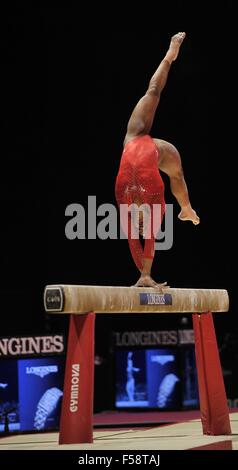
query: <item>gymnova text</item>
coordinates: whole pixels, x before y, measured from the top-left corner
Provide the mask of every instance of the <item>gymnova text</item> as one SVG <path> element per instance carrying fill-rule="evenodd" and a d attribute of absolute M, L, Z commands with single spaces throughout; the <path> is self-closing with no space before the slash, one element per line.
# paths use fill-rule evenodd
<path fill-rule="evenodd" d="M 68 240 L 84 240 L 89 239 L 93 240 L 98 239 L 104 240 L 109 239 L 128 239 L 128 233 L 131 239 L 140 239 L 138 238 L 149 239 L 154 236 L 156 250 L 169 250 L 173 244 L 173 204 L 167 204 L 164 216 L 161 225 L 161 204 L 153 204 L 152 208 L 149 204 L 143 204 L 138 207 L 136 204 L 121 204 L 119 210 L 117 206 L 109 203 L 105 203 L 97 206 L 96 196 L 88 196 L 88 203 L 86 207 L 78 203 L 69 204 L 66 208 L 65 215 L 68 219 L 65 226 L 65 234 Z"/>

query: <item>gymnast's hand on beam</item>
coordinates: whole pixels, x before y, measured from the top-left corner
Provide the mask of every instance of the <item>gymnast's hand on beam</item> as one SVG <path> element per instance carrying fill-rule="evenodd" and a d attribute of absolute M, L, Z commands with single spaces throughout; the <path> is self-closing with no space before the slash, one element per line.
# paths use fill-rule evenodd
<path fill-rule="evenodd" d="M 167 286 L 167 282 L 161 283 L 157 283 L 152 279 L 150 275 L 141 274 L 140 278 L 134 286 L 137 287 L 148 287 L 157 288 L 162 291 L 164 287 L 168 288 L 170 286 Z"/>

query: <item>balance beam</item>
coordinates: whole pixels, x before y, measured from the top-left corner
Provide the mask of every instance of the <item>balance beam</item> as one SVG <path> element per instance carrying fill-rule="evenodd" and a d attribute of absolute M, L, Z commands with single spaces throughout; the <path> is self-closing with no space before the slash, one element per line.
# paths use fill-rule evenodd
<path fill-rule="evenodd" d="M 226 435 L 231 433 L 227 401 L 213 321 L 212 312 L 227 312 L 229 308 L 229 298 L 226 290 L 218 289 L 198 289 L 164 288 L 162 293 L 158 289 L 150 288 L 95 286 L 71 285 L 50 285 L 45 287 L 44 296 L 44 304 L 47 314 L 70 314 L 70 319 L 65 374 L 63 399 L 61 411 L 59 444 L 93 442 L 93 408 L 94 386 L 94 331 L 95 313 L 109 314 L 118 313 L 126 314 L 131 313 L 193 313 L 193 322 L 201 417 L 202 425 L 204 434 L 219 435 Z"/>
<path fill-rule="evenodd" d="M 222 289 L 198 289 L 168 288 L 164 289 L 162 293 L 157 289 L 151 288 L 125 287 L 99 286 L 69 285 L 50 285 L 45 287 L 44 296 L 44 305 L 47 313 L 53 313 L 84 314 L 91 311 L 98 314 L 127 313 L 185 313 L 226 312 L 229 308 L 229 299 L 227 291 Z"/>

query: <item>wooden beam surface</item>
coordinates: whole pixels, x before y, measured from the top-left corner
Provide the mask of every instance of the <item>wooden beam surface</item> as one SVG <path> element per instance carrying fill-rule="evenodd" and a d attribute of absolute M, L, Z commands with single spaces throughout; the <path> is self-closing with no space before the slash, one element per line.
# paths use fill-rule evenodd
<path fill-rule="evenodd" d="M 92 311 L 96 313 L 110 314 L 115 313 L 194 313 L 217 312 L 226 312 L 229 308 L 229 300 L 228 291 L 221 289 L 196 289 L 174 288 L 165 288 L 161 294 L 157 289 L 149 288 L 102 286 L 66 285 L 50 285 L 45 287 L 44 296 L 44 305 L 47 313 L 56 313 L 81 314 Z"/>

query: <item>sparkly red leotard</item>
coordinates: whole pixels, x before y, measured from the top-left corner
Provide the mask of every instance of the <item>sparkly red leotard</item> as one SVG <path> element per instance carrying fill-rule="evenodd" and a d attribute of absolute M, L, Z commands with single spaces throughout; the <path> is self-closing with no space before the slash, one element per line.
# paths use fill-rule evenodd
<path fill-rule="evenodd" d="M 119 171 L 116 180 L 115 192 L 118 205 L 125 204 L 129 206 L 139 200 L 141 203 L 150 205 L 150 211 L 151 215 L 150 220 L 151 225 L 149 238 L 145 236 L 144 250 L 142 247 L 140 240 L 132 237 L 133 226 L 130 212 L 127 213 L 126 218 L 121 214 L 121 225 L 123 230 L 128 236 L 129 247 L 133 258 L 139 270 L 142 270 L 142 258 L 154 258 L 154 246 L 155 236 L 159 230 L 165 210 L 164 191 L 164 184 L 158 169 L 159 151 L 152 138 L 148 135 L 136 137 L 127 143 L 122 154 Z M 161 205 L 161 213 L 153 212 L 153 205 Z"/>

